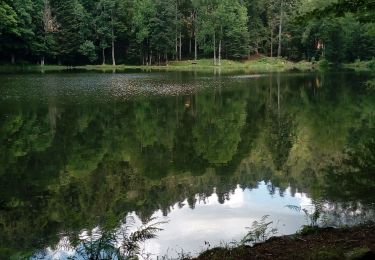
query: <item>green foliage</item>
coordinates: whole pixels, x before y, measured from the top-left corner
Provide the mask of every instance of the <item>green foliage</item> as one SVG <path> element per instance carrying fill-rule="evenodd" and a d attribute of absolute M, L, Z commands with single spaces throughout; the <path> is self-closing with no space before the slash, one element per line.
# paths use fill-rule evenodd
<path fill-rule="evenodd" d="M 278 233 L 278 229 L 270 226 L 273 224 L 273 221 L 267 221 L 270 215 L 266 215 L 262 217 L 260 221 L 255 221 L 253 222 L 251 227 L 247 227 L 248 231 L 248 232 L 241 241 L 241 244 L 247 244 L 251 243 L 251 244 L 264 242 L 265 241 L 274 235 Z"/>
<path fill-rule="evenodd" d="M 180 54 L 184 58 L 191 58 L 196 46 L 196 55 L 205 58 L 212 57 L 214 53 L 217 58 L 243 59 L 253 54 L 275 57 L 280 43 L 280 55 L 291 60 L 305 60 L 325 58 L 331 62 L 351 62 L 358 58 L 368 60 L 375 56 L 375 33 L 373 5 L 362 0 L 352 2 L 344 0 L 331 1 L 285 0 L 281 1 L 261 0 L 212 0 L 208 1 L 198 0 L 97 0 L 93 1 L 81 0 L 13 0 L 3 0 L 0 4 L 0 44 L 1 62 L 16 62 L 20 59 L 30 62 L 39 61 L 43 64 L 45 58 L 52 63 L 80 64 L 96 61 L 95 56 L 102 56 L 102 63 L 106 63 L 109 47 L 115 61 L 118 57 L 121 62 L 143 64 L 154 64 L 167 63 L 172 57 L 179 58 Z M 91 41 L 95 48 L 86 44 Z"/>
<path fill-rule="evenodd" d="M 367 247 L 358 247 L 356 248 L 355 248 L 345 254 L 346 258 L 353 260 L 357 259 L 361 259 L 366 258 L 366 254 L 373 252 Z"/>
<path fill-rule="evenodd" d="M 374 11 L 375 7 L 375 3 L 373 1 L 359 0 L 339 0 L 337 1 L 327 1 L 328 3 L 321 8 L 317 8 L 309 12 L 307 16 L 319 17 L 320 18 L 324 17 L 328 15 L 335 16 L 344 16 L 347 12 L 352 13 L 360 20 L 364 22 L 375 22 L 375 15 Z"/>
<path fill-rule="evenodd" d="M 17 15 L 14 9 L 4 1 L 3 0 L 0 4 L 0 35 L 4 33 L 5 31 L 12 32 L 16 34 L 18 34 L 17 29 Z"/>
<path fill-rule="evenodd" d="M 323 203 L 318 201 L 314 202 L 313 205 L 312 205 L 314 209 L 311 213 L 308 209 L 300 207 L 301 206 L 291 205 L 287 205 L 286 207 L 290 209 L 298 212 L 302 211 L 305 215 L 306 218 L 308 222 L 308 226 L 314 229 L 318 227 L 320 218 L 323 212 L 324 208 Z M 307 228 L 305 231 L 303 228 L 302 232 L 307 232 L 311 229 Z"/>
<path fill-rule="evenodd" d="M 134 221 L 132 217 L 126 217 L 126 223 L 116 232 L 101 230 L 95 231 L 86 238 L 80 239 L 78 247 L 76 250 L 78 256 L 71 259 L 75 259 L 128 259 L 135 258 L 140 252 L 140 243 L 144 242 L 147 240 L 152 239 L 157 237 L 157 233 L 162 230 L 159 226 L 167 222 L 155 222 L 155 218 L 151 218 L 145 222 L 147 223 L 143 225 L 134 232 L 130 232 L 129 229 L 134 225 Z"/>
<path fill-rule="evenodd" d="M 368 81 L 367 80 L 366 85 L 367 89 L 372 91 L 375 90 L 375 79 L 373 79 Z"/>
<path fill-rule="evenodd" d="M 159 61 L 160 56 L 164 56 L 173 52 L 174 39 L 175 35 L 175 27 L 177 26 L 175 22 L 175 0 L 155 0 L 155 16 L 150 19 L 150 43 L 153 47 L 157 53 L 157 58 Z"/>
<path fill-rule="evenodd" d="M 93 61 L 97 60 L 97 55 L 95 51 L 95 47 L 92 41 L 86 41 L 80 46 L 79 51 L 80 53 L 85 56 L 91 61 L 89 62 L 95 62 Z"/>
<path fill-rule="evenodd" d="M 324 69 L 328 68 L 330 64 L 328 60 L 324 59 L 319 60 L 319 63 L 318 63 L 320 67 Z"/>
<path fill-rule="evenodd" d="M 51 0 L 51 5 L 56 16 L 57 21 L 59 25 L 59 28 L 56 34 L 56 39 L 58 46 L 58 54 L 59 59 L 63 59 L 71 62 L 77 54 L 81 46 L 85 41 L 89 32 L 89 25 L 86 21 L 87 13 L 82 4 L 77 1 L 79 0 Z"/>

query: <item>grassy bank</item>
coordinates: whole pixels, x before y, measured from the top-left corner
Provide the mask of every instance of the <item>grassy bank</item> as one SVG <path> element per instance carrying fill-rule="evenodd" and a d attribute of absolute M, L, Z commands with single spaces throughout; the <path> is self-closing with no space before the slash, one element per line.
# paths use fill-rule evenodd
<path fill-rule="evenodd" d="M 276 72 L 295 71 L 312 71 L 329 69 L 330 67 L 329 63 L 325 61 L 315 63 L 304 61 L 294 62 L 283 59 L 259 56 L 249 60 L 242 61 L 222 60 L 220 65 L 214 65 L 213 59 L 201 59 L 196 61 L 192 60 L 176 61 L 170 61 L 165 64 L 148 66 L 136 65 L 118 65 L 114 66 L 110 65 L 95 65 L 73 66 L 46 65 L 42 67 L 37 65 L 0 65 L 0 72 L 39 72 L 58 71 L 73 70 L 77 69 L 82 70 L 108 72 L 117 70 L 120 71 L 137 69 L 135 70 L 152 71 L 194 71 L 211 72 L 215 71 L 226 72 L 238 71 L 246 73 Z M 341 68 L 349 69 L 353 69 L 357 71 L 375 71 L 375 60 L 370 61 L 357 61 L 353 63 L 342 64 Z"/>
<path fill-rule="evenodd" d="M 42 67 L 37 65 L 4 65 L 0 66 L 0 72 L 12 72 L 23 71 L 27 72 L 38 71 L 44 72 L 53 71 L 58 71 L 76 69 L 102 71 L 102 72 L 117 70 L 128 70 L 135 69 L 147 71 L 153 70 L 158 71 L 200 71 L 207 72 L 219 70 L 225 72 L 237 71 L 252 72 L 301 71 L 309 71 L 317 69 L 319 67 L 309 62 L 302 61 L 296 63 L 282 59 L 265 57 L 260 57 L 253 60 L 240 61 L 222 60 L 220 66 L 214 64 L 212 59 L 201 59 L 196 61 L 192 60 L 176 61 L 170 61 L 166 64 L 148 66 L 126 65 L 118 65 L 114 66 L 110 65 L 96 65 L 74 66 L 69 66 L 47 65 Z"/>
<path fill-rule="evenodd" d="M 369 61 L 362 61 L 358 60 L 352 63 L 348 63 L 343 65 L 345 69 L 346 68 L 351 69 L 358 71 L 374 71 L 375 69 L 375 59 L 373 59 Z"/>
<path fill-rule="evenodd" d="M 232 248 L 214 248 L 204 252 L 196 259 L 200 260 L 239 259 L 327 259 L 375 259 L 375 235 L 374 231 L 375 226 L 365 226 L 349 228 L 335 229 L 331 228 L 311 230 L 307 233 L 288 236 L 276 237 L 270 239 L 263 243 L 257 244 L 252 247 L 248 246 L 240 246 Z"/>
<path fill-rule="evenodd" d="M 161 65 L 143 66 L 128 66 L 124 65 L 112 66 L 107 65 L 103 66 L 99 65 L 93 65 L 81 66 L 77 68 L 91 70 L 100 70 L 123 69 L 157 70 L 170 71 L 215 71 L 213 70 L 232 71 L 257 72 L 264 72 L 287 71 L 295 70 L 302 71 L 309 71 L 316 68 L 311 62 L 300 62 L 296 63 L 282 59 L 264 57 L 255 60 L 243 61 L 222 60 L 220 65 L 214 65 L 213 59 L 201 59 L 196 61 L 192 60 L 176 61 L 170 61 L 166 64 Z"/>

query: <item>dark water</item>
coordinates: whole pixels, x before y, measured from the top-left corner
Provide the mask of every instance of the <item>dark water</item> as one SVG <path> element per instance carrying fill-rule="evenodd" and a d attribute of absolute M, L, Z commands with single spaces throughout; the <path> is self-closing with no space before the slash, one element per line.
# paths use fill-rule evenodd
<path fill-rule="evenodd" d="M 87 258 L 83 241 L 89 237 L 120 233 L 127 227 L 134 230 L 143 223 L 163 221 L 158 237 L 139 244 L 142 257 L 196 255 L 203 249 L 242 238 L 253 221 L 268 215 L 279 235 L 293 233 L 309 222 L 304 213 L 289 209 L 285 205 L 295 205 L 312 212 L 320 205 L 321 215 L 319 222 L 326 225 L 354 224 L 367 220 L 374 220 L 375 182 L 375 94 L 363 85 L 370 75 L 343 72 L 337 73 L 240 75 L 236 74 L 222 75 L 191 73 L 64 73 L 0 75 L 0 258 L 12 256 L 48 259 Z"/>

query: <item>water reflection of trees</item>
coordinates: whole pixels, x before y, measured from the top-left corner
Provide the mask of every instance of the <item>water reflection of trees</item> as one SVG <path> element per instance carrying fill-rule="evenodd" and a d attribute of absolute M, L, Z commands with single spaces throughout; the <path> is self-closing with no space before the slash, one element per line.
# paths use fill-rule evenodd
<path fill-rule="evenodd" d="M 269 183 L 269 192 L 282 194 L 289 186 L 292 192 L 305 191 L 313 197 L 342 202 L 354 200 L 368 206 L 373 202 L 375 153 L 373 140 L 374 118 L 374 96 L 363 96 L 351 86 L 351 79 L 344 78 L 340 87 L 314 86 L 315 78 L 288 78 L 272 76 L 266 79 L 260 79 L 247 86 L 247 82 L 235 81 L 219 91 L 213 89 L 193 96 L 166 98 L 139 99 L 123 103 L 115 100 L 109 104 L 56 107 L 52 104 L 48 107 L 30 105 L 27 109 L 22 104 L 0 119 L 0 247 L 10 251 L 31 250 L 45 244 L 58 243 L 58 233 L 74 231 L 100 226 L 109 230 L 116 228 L 128 211 L 135 211 L 143 219 L 147 219 L 156 210 L 161 209 L 166 216 L 171 206 L 186 200 L 192 209 L 198 201 L 211 196 L 215 187 L 221 204 L 230 198 L 230 193 L 240 184 L 241 188 L 256 188 L 259 182 L 263 180 Z"/>

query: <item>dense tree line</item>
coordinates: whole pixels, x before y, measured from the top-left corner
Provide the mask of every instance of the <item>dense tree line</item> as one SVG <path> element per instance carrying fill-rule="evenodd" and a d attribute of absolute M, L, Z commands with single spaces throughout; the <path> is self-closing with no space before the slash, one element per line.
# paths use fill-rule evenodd
<path fill-rule="evenodd" d="M 170 60 L 193 59 L 212 57 L 215 65 L 220 65 L 221 59 L 243 59 L 256 54 L 284 57 L 294 60 L 317 60 L 323 57 L 333 62 L 353 61 L 357 59 L 371 59 L 375 54 L 374 1 L 322 0 L 309 1 L 305 0 L 63 0 L 1 0 L 0 5 L 0 60 L 4 63 L 13 63 L 28 62 L 44 64 L 45 60 L 49 63 L 80 64 L 94 63 L 113 64 L 119 63 L 136 64 L 164 64 Z"/>

